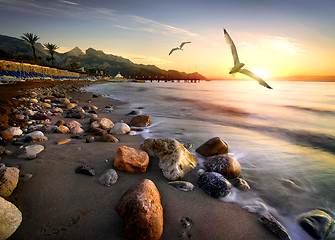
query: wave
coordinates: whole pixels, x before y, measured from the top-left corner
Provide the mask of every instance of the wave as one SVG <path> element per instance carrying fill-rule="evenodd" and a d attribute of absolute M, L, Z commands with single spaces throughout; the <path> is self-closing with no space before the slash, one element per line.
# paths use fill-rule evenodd
<path fill-rule="evenodd" d="M 312 107 L 299 106 L 291 105 L 287 105 L 283 107 L 290 108 L 292 108 L 293 109 L 307 111 L 316 113 L 335 115 L 335 110 L 321 109 L 322 108 Z"/>
<path fill-rule="evenodd" d="M 218 113 L 222 113 L 231 115 L 235 116 L 246 117 L 252 114 L 243 110 L 240 108 L 220 104 L 215 104 L 199 100 L 195 100 L 184 98 L 173 97 L 169 96 L 165 96 L 163 100 L 168 102 L 172 101 L 179 102 L 185 104 L 191 105 L 192 108 L 196 108 L 197 110 L 210 111 Z"/>

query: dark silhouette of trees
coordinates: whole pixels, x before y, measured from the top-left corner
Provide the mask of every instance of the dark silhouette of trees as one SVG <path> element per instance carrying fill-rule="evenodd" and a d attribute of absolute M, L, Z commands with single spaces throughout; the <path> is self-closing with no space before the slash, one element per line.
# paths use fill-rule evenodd
<path fill-rule="evenodd" d="M 33 51 L 33 55 L 36 62 L 37 59 L 36 54 L 35 44 L 36 46 L 37 41 L 39 38 L 38 36 L 32 33 L 24 33 L 22 37 L 21 35 L 21 38 L 28 42 L 31 46 Z"/>

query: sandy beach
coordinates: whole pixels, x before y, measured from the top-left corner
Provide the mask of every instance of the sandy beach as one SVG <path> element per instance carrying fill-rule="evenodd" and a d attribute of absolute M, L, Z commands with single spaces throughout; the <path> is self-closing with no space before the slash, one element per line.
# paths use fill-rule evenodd
<path fill-rule="evenodd" d="M 122 218 L 114 211 L 118 201 L 129 188 L 143 179 L 151 179 L 157 187 L 161 196 L 164 215 L 163 233 L 161 239 L 223 239 L 228 240 L 279 239 L 257 220 L 258 216 L 249 212 L 232 203 L 226 203 L 205 194 L 197 185 L 198 178 L 197 171 L 198 167 L 186 175 L 183 180 L 193 183 L 195 187 L 191 192 L 183 192 L 169 185 L 158 166 L 158 159 L 151 158 L 146 173 L 129 174 L 117 170 L 119 178 L 116 184 L 110 187 L 102 186 L 97 179 L 106 169 L 113 168 L 114 155 L 119 147 L 124 145 L 138 149 L 144 139 L 139 135 L 114 135 L 119 139 L 119 143 L 101 142 L 94 142 L 86 143 L 85 136 L 81 139 L 71 138 L 72 134 L 51 133 L 47 134 L 48 141 L 40 142 L 46 149 L 38 155 L 36 159 L 28 160 L 17 157 L 22 153 L 22 149 L 10 143 L 3 147 L 13 152 L 10 156 L 2 156 L 1 162 L 9 166 L 14 166 L 20 168 L 20 174 L 33 174 L 32 178 L 26 181 L 20 179 L 17 187 L 7 200 L 15 204 L 22 213 L 22 223 L 10 239 L 122 239 Z M 133 116 L 126 116 L 118 115 L 112 112 L 103 112 L 104 106 L 114 105 L 114 110 L 123 103 L 99 96 L 94 98 L 90 92 L 74 91 L 67 94 L 81 106 L 94 105 L 98 107 L 97 116 L 111 119 L 114 123 L 122 120 L 128 124 Z M 1 94 L 1 103 L 7 102 L 9 98 L 17 95 L 21 88 L 26 88 L 25 83 L 20 86 L 0 86 L 2 92 L 10 92 L 10 94 Z M 179 236 L 182 229 L 181 218 L 189 217 L 193 223 L 190 230 L 190 236 Z M 96 176 L 91 176 L 75 173 L 75 169 L 79 166 L 89 164 L 96 172 Z M 90 128 L 89 118 L 79 119 L 74 119 L 82 124 L 84 131 Z M 52 117 L 53 124 L 62 119 L 66 121 L 73 120 L 62 116 Z M 62 145 L 56 145 L 56 141 L 71 139 L 71 141 Z M 30 87 L 37 87 L 40 83 L 30 84 Z"/>

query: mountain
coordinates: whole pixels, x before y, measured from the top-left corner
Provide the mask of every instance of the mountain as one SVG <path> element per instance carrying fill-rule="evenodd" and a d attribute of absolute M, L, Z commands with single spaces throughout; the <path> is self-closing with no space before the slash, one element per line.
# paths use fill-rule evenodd
<path fill-rule="evenodd" d="M 190 73 L 180 72 L 173 70 L 168 71 L 161 69 L 154 65 L 150 65 L 136 64 L 125 58 L 111 54 L 106 54 L 102 51 L 89 48 L 84 52 L 76 46 L 74 49 L 64 53 L 55 52 L 55 64 L 61 67 L 79 68 L 82 67 L 89 70 L 92 74 L 102 70 L 114 77 L 119 71 L 123 76 L 133 78 L 156 78 L 167 79 L 165 78 L 174 79 L 190 79 L 194 78 L 201 79 L 207 79 L 199 73 Z M 6 58 L 10 55 L 14 58 L 21 59 L 33 59 L 33 53 L 30 44 L 21 39 L 0 35 L 0 57 L 2 56 Z M 50 57 L 48 51 L 43 48 L 42 44 L 38 43 L 36 45 L 36 54 L 41 63 L 45 63 Z"/>

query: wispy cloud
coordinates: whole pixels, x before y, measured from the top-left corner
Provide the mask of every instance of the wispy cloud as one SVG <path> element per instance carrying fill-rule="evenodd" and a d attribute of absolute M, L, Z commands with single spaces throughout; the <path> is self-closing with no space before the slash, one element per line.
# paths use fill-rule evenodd
<path fill-rule="evenodd" d="M 63 0 L 65 1 L 62 1 L 62 2 L 73 5 L 80 5 L 78 3 L 67 1 Z"/>
<path fill-rule="evenodd" d="M 295 41 L 293 39 L 285 37 L 270 36 L 266 36 L 263 40 L 265 47 L 273 49 L 294 55 L 302 55 L 307 51 L 303 49 L 300 44 Z"/>
<path fill-rule="evenodd" d="M 112 9 L 97 7 L 91 7 L 71 1 L 62 0 L 54 1 L 46 1 L 44 2 L 36 0 L 0 0 L 0 10 L 11 10 L 31 13 L 33 9 L 36 14 L 46 15 L 52 17 L 57 16 L 62 17 L 85 19 L 89 18 L 101 19 L 115 27 L 128 30 L 136 31 L 140 31 L 158 34 L 178 34 L 194 37 L 199 35 L 183 28 L 170 25 L 147 18 L 131 14 L 124 12 L 116 11 L 116 9 Z"/>
<path fill-rule="evenodd" d="M 133 30 L 131 28 L 124 26 L 114 24 L 114 25 L 111 26 L 121 29 L 130 30 Z"/>
<path fill-rule="evenodd" d="M 128 58 L 131 60 L 136 63 L 145 64 L 149 64 L 160 65 L 169 64 L 172 62 L 170 61 L 165 59 L 149 56 L 144 56 L 140 55 L 142 56 L 129 56 Z"/>
<path fill-rule="evenodd" d="M 255 48 L 257 47 L 253 44 L 249 42 L 245 42 L 245 41 L 241 43 L 241 45 L 246 46 L 251 48 Z"/>

